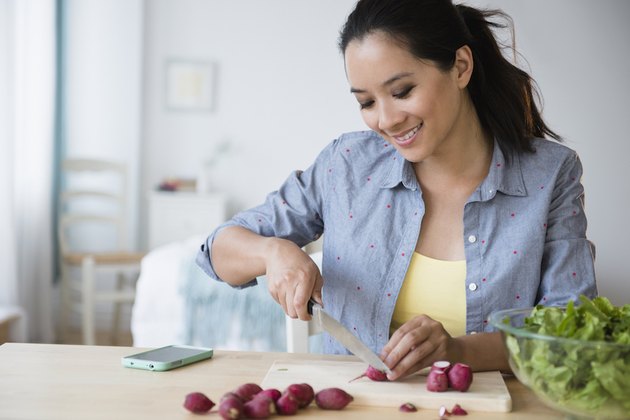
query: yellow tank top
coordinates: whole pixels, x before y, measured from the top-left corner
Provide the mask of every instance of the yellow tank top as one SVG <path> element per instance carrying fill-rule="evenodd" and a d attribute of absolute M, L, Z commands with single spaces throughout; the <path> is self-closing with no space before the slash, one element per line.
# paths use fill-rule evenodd
<path fill-rule="evenodd" d="M 424 314 L 437 321 L 441 322 L 449 334 L 454 337 L 464 335 L 466 330 L 466 294 L 465 289 L 466 261 L 447 261 L 430 258 L 414 252 L 397 300 L 390 328 L 390 335 L 404 323 L 416 316 Z"/>

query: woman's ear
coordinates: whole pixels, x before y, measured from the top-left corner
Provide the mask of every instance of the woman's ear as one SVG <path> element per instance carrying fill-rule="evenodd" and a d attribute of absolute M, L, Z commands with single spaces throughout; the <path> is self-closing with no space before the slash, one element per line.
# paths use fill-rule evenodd
<path fill-rule="evenodd" d="M 472 51 L 468 45 L 464 45 L 457 50 L 455 58 L 454 68 L 456 71 L 457 82 L 458 86 L 462 89 L 466 88 L 471 78 L 474 64 Z"/>

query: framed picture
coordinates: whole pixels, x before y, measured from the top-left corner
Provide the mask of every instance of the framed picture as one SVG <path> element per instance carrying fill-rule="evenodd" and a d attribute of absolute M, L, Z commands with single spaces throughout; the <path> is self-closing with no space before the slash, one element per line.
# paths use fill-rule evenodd
<path fill-rule="evenodd" d="M 215 104 L 215 93 L 216 63 L 209 61 L 201 61 L 172 59 L 166 62 L 166 106 L 169 110 L 192 111 L 203 111 L 210 112 L 214 110 Z"/>

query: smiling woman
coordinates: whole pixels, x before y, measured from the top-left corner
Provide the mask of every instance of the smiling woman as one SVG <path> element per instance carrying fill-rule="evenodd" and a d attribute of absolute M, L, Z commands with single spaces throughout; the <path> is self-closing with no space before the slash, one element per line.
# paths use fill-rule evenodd
<path fill-rule="evenodd" d="M 242 212 L 215 230 L 201 247 L 197 261 L 209 276 L 237 287 L 253 286 L 255 277 L 265 273 L 270 294 L 290 317 L 308 320 L 307 301 L 313 298 L 381 357 L 392 371 L 389 380 L 401 378 L 440 360 L 466 363 L 476 370 L 510 369 L 500 335 L 488 323 L 488 316 L 496 310 L 537 305 L 564 305 L 581 295 L 596 296 L 593 245 L 586 236 L 581 163 L 575 151 L 553 140 L 558 138 L 541 117 L 531 76 L 504 58 L 491 30 L 511 21 L 502 11 L 478 9 L 446 0 L 359 0 L 342 29 L 339 44 L 344 59 L 348 82 L 369 131 L 344 133 L 322 150 L 309 169 L 292 173 L 277 191 L 270 193 L 263 204 Z M 301 248 L 324 235 L 322 272 Z M 345 354 L 346 348 L 324 335 L 324 352 Z"/>

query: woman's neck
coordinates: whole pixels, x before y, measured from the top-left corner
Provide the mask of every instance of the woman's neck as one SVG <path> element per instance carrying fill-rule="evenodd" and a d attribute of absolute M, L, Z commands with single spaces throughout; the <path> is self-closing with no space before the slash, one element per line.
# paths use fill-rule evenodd
<path fill-rule="evenodd" d="M 437 187 L 464 185 L 468 186 L 472 183 L 476 187 L 488 174 L 494 146 L 491 138 L 482 128 L 479 119 L 471 102 L 469 100 L 461 117 L 449 136 L 438 151 L 429 158 L 421 162 L 413 163 L 416 175 L 422 187 L 433 185 Z"/>

